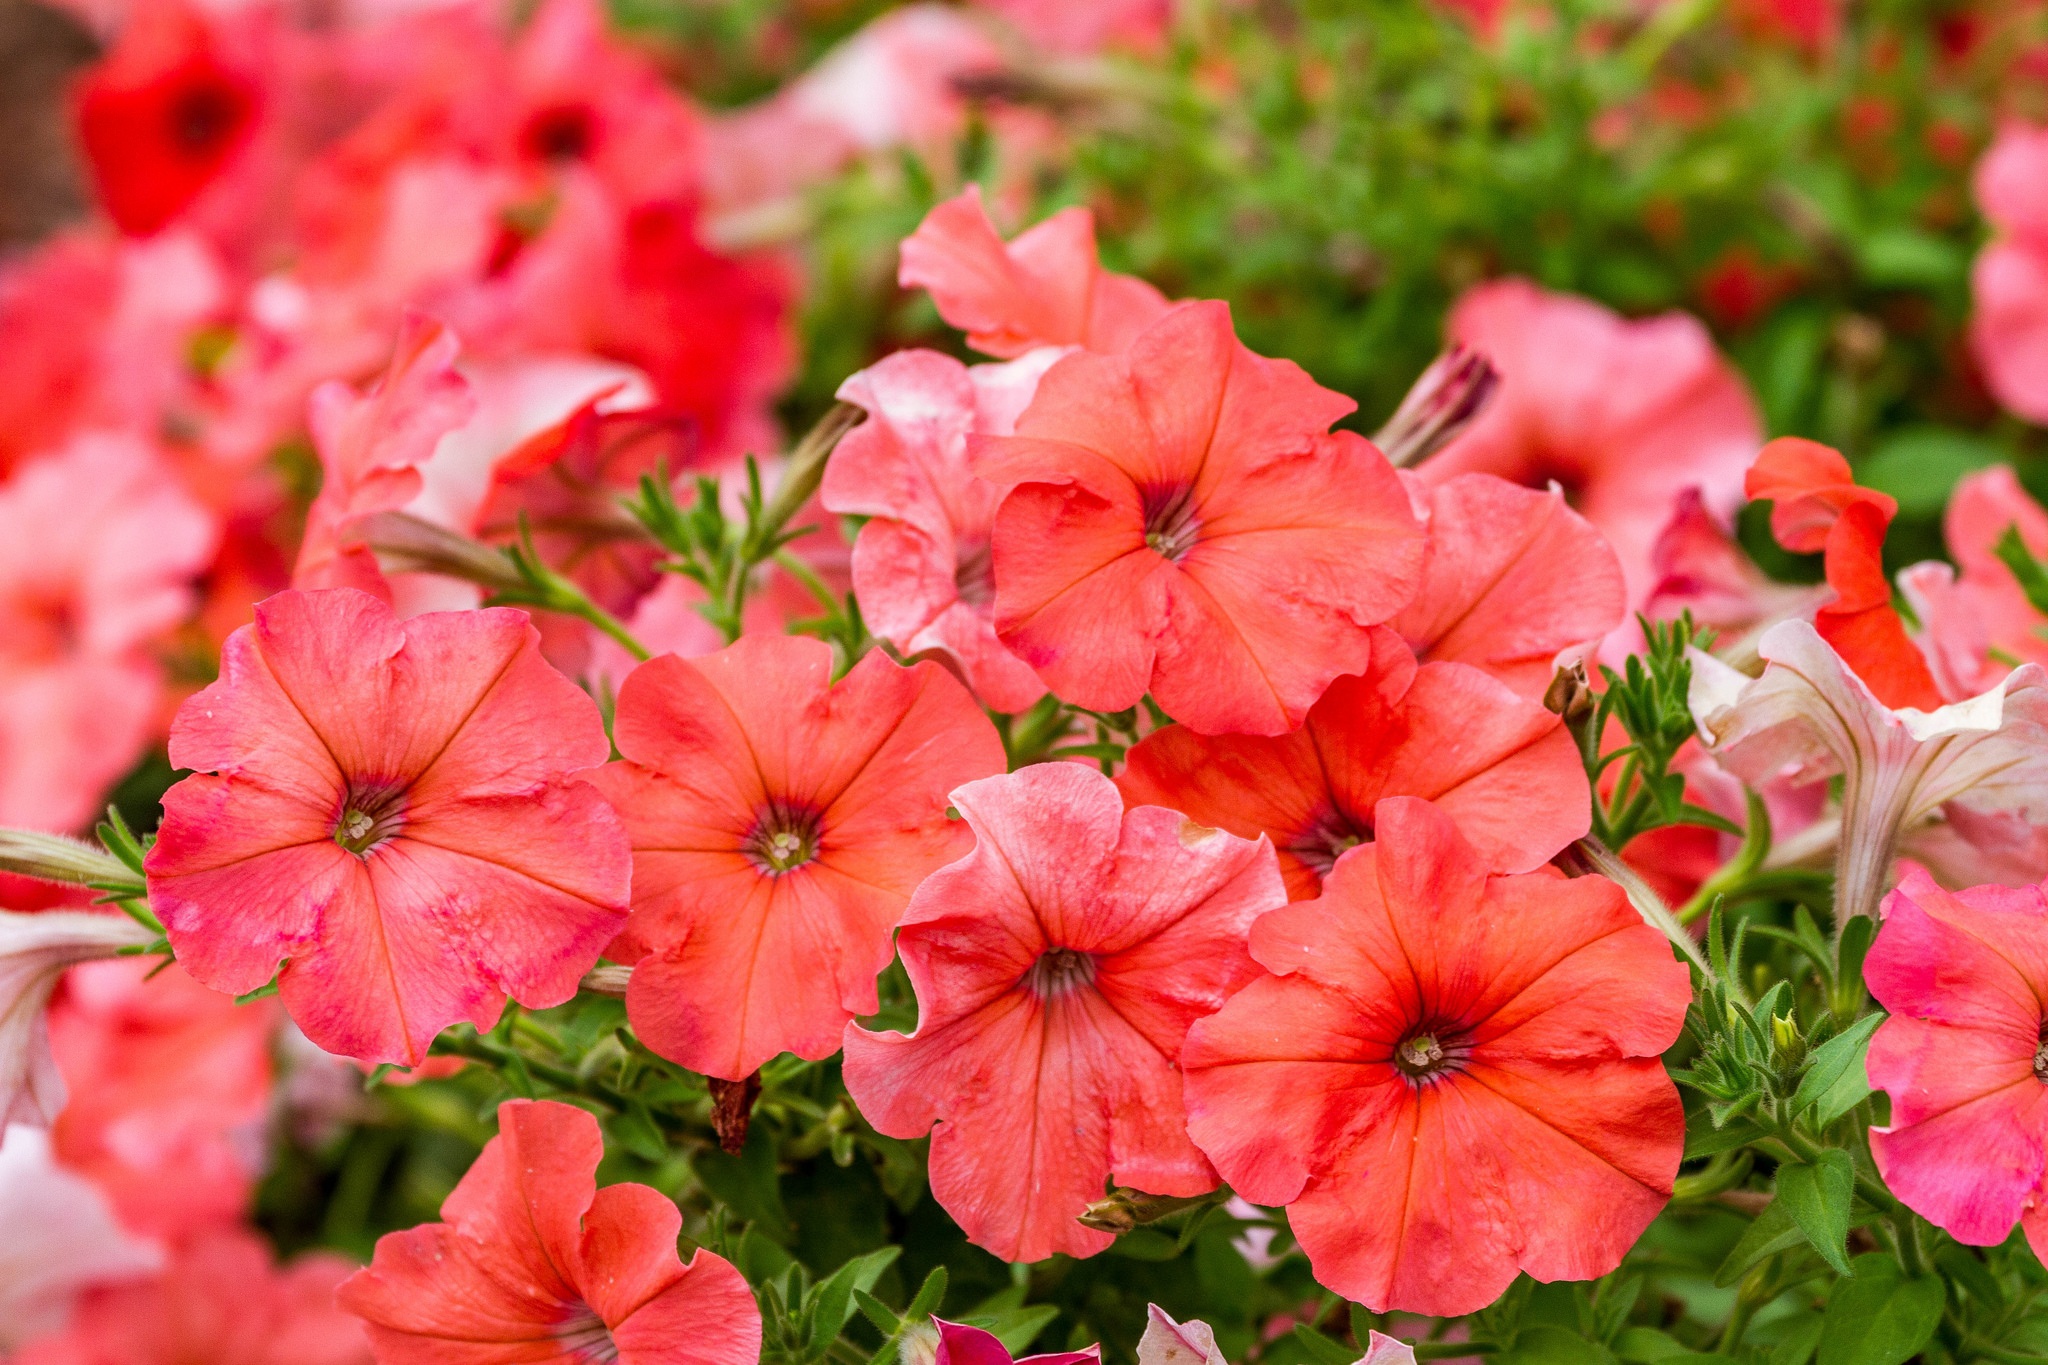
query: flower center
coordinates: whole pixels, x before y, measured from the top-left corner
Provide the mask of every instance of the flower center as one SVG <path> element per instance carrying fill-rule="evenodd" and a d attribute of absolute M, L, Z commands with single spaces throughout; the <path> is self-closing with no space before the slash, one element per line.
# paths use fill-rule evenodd
<path fill-rule="evenodd" d="M 1178 563 L 1197 542 L 1200 524 L 1195 515 L 1192 487 L 1185 485 L 1162 488 L 1149 487 L 1142 491 L 1142 506 L 1144 514 L 1144 538 L 1146 545 L 1168 560 Z"/>
<path fill-rule="evenodd" d="M 561 1346 L 561 1353 L 577 1360 L 602 1364 L 618 1360 L 619 1348 L 603 1321 L 589 1307 L 579 1305 L 578 1311 L 557 1326 L 553 1334 Z"/>
<path fill-rule="evenodd" d="M 211 85 L 197 85 L 180 92 L 170 110 L 170 130 L 172 139 L 180 151 L 197 156 L 210 154 L 229 138 L 243 115 L 240 103 L 233 90 Z"/>
<path fill-rule="evenodd" d="M 1469 1051 L 1451 1032 L 1438 1026 L 1426 1024 L 1411 1031 L 1396 1045 L 1392 1060 L 1396 1068 L 1414 1084 L 1420 1085 L 1457 1068 Z"/>
<path fill-rule="evenodd" d="M 2040 1081 L 2048 1085 L 2048 1021 L 2042 1025 L 2042 1036 L 2033 1059 L 2033 1074 Z"/>
<path fill-rule="evenodd" d="M 976 547 L 961 547 L 956 566 L 956 595 L 959 601 L 971 607 L 982 607 L 993 601 L 995 592 L 993 569 L 992 545 L 984 544 Z"/>
<path fill-rule="evenodd" d="M 1336 861 L 1346 852 L 1370 838 L 1370 828 L 1362 831 L 1343 815 L 1331 812 L 1285 847 L 1314 870 L 1319 877 L 1326 878 L 1332 870 Z"/>
<path fill-rule="evenodd" d="M 333 837 L 339 846 L 362 859 L 403 829 L 406 804 L 404 786 L 394 783 L 352 783 L 348 787 L 333 829 Z"/>
<path fill-rule="evenodd" d="M 595 141 L 592 113 L 587 106 L 573 104 L 551 106 L 536 113 L 529 121 L 521 139 L 525 148 L 536 159 L 558 161 L 585 159 L 589 154 Z"/>
<path fill-rule="evenodd" d="M 770 876 L 781 876 L 811 862 L 817 856 L 822 822 L 816 810 L 773 800 L 759 812 L 754 826 L 742 843 L 742 852 L 763 872 Z"/>
<path fill-rule="evenodd" d="M 1034 962 L 1024 978 L 1025 987 L 1043 1001 L 1092 983 L 1096 974 L 1095 958 L 1090 954 L 1066 948 L 1057 948 L 1044 953 Z"/>

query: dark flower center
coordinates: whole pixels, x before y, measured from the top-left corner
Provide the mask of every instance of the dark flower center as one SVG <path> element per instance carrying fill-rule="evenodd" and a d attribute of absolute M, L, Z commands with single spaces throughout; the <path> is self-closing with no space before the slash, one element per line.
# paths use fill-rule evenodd
<path fill-rule="evenodd" d="M 2037 1048 L 2033 1061 L 2033 1074 L 2040 1081 L 2048 1085 L 2048 1020 L 2044 1020 L 2040 1027 Z"/>
<path fill-rule="evenodd" d="M 970 607 L 982 607 L 993 601 L 995 592 L 992 546 L 987 544 L 973 547 L 961 547 L 958 556 L 955 575 L 957 599 Z"/>
<path fill-rule="evenodd" d="M 197 156 L 210 155 L 233 135 L 243 116 L 243 104 L 234 90 L 218 85 L 196 85 L 179 93 L 172 104 L 169 121 L 171 138 L 180 151 Z"/>
<path fill-rule="evenodd" d="M 619 1349 L 604 1322 L 589 1307 L 580 1305 L 578 1311 L 557 1326 L 554 1335 L 561 1348 L 561 1354 L 596 1365 L 605 1365 L 618 1359 Z"/>
<path fill-rule="evenodd" d="M 1195 515 L 1192 486 L 1177 485 L 1169 487 L 1146 487 L 1141 494 L 1141 504 L 1144 516 L 1144 538 L 1146 545 L 1168 560 L 1178 563 L 1197 542 L 1200 524 Z"/>
<path fill-rule="evenodd" d="M 541 110 L 528 121 L 522 139 L 526 151 L 536 159 L 555 161 L 582 160 L 590 154 L 596 138 L 591 113 L 586 105 L 562 104 Z"/>
<path fill-rule="evenodd" d="M 758 812 L 755 824 L 742 842 L 742 851 L 761 871 L 770 876 L 781 876 L 811 862 L 818 854 L 822 822 L 818 812 L 806 806 L 775 800 Z"/>
<path fill-rule="evenodd" d="M 1343 814 L 1334 811 L 1325 815 L 1318 823 L 1286 845 L 1287 851 L 1293 853 L 1314 870 L 1319 877 L 1327 878 L 1339 857 L 1371 837 L 1370 828 L 1361 829 Z"/>
<path fill-rule="evenodd" d="M 359 858 L 365 858 L 375 849 L 404 829 L 407 791 L 402 784 L 393 782 L 352 781 L 349 785 L 333 828 L 333 837 L 340 846 Z"/>
<path fill-rule="evenodd" d="M 1419 1086 L 1430 1082 L 1447 1072 L 1463 1069 L 1461 1065 L 1471 1052 L 1469 1046 L 1455 1028 L 1446 1024 L 1424 1023 L 1410 1030 L 1394 1048 L 1392 1060 L 1397 1070 L 1413 1084 Z"/>
<path fill-rule="evenodd" d="M 1044 953 L 1034 962 L 1024 978 L 1025 987 L 1043 1001 L 1093 983 L 1096 973 L 1095 958 L 1088 953 L 1066 948 L 1056 948 Z"/>

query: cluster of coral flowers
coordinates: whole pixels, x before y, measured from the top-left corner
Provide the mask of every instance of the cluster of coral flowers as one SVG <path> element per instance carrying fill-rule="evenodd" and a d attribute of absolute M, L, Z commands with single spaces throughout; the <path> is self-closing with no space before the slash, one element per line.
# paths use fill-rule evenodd
<path fill-rule="evenodd" d="M 1698 953 L 1657 890 L 1692 899 L 1757 815 L 1835 873 L 1835 921 L 1882 914 L 1867 980 L 1888 1011 L 1867 1064 L 1892 1106 L 1869 1147 L 1896 1198 L 1968 1245 L 2047 1236 L 2048 618 L 2024 567 L 2048 549 L 2048 517 L 2002 468 L 1963 481 L 1947 524 L 1956 564 L 1908 568 L 1900 614 L 1882 555 L 1896 507 L 1825 446 L 1763 437 L 1747 390 L 1691 318 L 1630 320 L 1516 280 L 1477 287 L 1451 315 L 1452 352 L 1375 441 L 1340 426 L 1356 405 L 1239 340 L 1229 309 L 1102 269 L 1087 209 L 1068 209 L 1005 241 L 974 187 L 942 202 L 901 246 L 901 273 L 988 362 L 901 350 L 844 380 L 841 410 L 775 468 L 719 551 L 743 561 L 724 579 L 654 532 L 668 480 L 781 445 L 768 406 L 784 375 L 789 263 L 745 231 L 761 209 L 850 158 L 947 134 L 961 113 L 952 79 L 1004 60 L 981 21 L 947 8 L 900 10 L 763 106 L 715 117 L 690 107 L 579 0 L 548 0 L 523 30 L 471 6 L 310 16 L 143 1 L 81 93 L 78 123 L 109 217 L 0 278 L 0 494 L 0 821 L 73 834 L 159 733 L 181 778 L 132 869 L 70 842 L 7 832 L 6 862 L 73 886 L 0 921 L 0 1210 L 37 1229 L 17 1275 L 0 1247 L 0 1346 L 35 1364 L 751 1362 L 764 1320 L 741 1270 L 707 1248 L 679 1256 L 682 1210 L 650 1185 L 598 1182 L 603 1130 L 582 1107 L 519 1099 L 431 1224 L 385 1235 L 367 1268 L 317 1254 L 280 1267 L 246 1225 L 264 1126 L 289 1086 L 432 1065 L 448 1028 L 618 993 L 636 1043 L 706 1081 L 736 1147 L 765 1064 L 834 1059 L 859 1119 L 890 1139 L 929 1139 L 930 1194 L 971 1242 L 1009 1263 L 1097 1256 L 1115 1237 L 1085 1215 L 1110 1189 L 1172 1201 L 1228 1191 L 1283 1215 L 1320 1284 L 1374 1311 L 1460 1317 L 1492 1304 L 1517 1277 L 1582 1281 L 1612 1272 L 1673 1194 L 1688 1116 L 1662 1058 L 1684 1028 Z M 1570 684 L 1684 610 L 1719 633 L 1689 658 L 1696 735 L 1669 776 L 1712 821 L 1613 853 L 1594 836 L 1601 738 L 1576 732 Z M 1784 549 L 1823 556 L 1824 588 L 1772 585 L 1731 535 L 1740 504 L 1764 500 Z M 268 452 L 300 442 L 323 476 L 288 553 L 271 526 L 289 504 Z M 1154 1312 L 1143 1365 L 1223 1365 L 1207 1328 Z M 1033 35 L 1055 48 L 1155 32 L 1147 5 Z M 1006 1365 L 995 1337 L 940 1321 L 923 1347 L 946 1365 Z M 806 591 L 840 604 L 865 626 L 820 639 L 792 630 Z M 916 1008 L 908 1032 L 881 1025 L 879 977 L 899 960 Z M 2019 216 L 1979 272 L 1990 289 L 2032 248 Z M 218 674 L 179 690 L 164 657 L 215 643 Z M 1996 159 L 1986 200 L 2027 207 Z M 1358 1343 L 1376 1365 L 1407 1353 L 1377 1333 Z"/>

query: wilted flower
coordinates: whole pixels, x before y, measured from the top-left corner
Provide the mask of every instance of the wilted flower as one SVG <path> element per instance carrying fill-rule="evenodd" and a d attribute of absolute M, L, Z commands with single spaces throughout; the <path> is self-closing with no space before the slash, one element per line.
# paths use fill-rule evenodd
<path fill-rule="evenodd" d="M 47 1026 L 47 1006 L 59 979 L 70 966 L 148 945 L 157 935 L 123 914 L 57 911 L 23 914 L 0 911 L 0 1125 L 18 1123 L 47 1126 L 65 1106 L 65 1087 L 51 1054 Z"/>

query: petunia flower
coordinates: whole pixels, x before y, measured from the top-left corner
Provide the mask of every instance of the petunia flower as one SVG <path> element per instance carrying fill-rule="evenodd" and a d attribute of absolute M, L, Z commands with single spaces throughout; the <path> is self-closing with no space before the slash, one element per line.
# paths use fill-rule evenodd
<path fill-rule="evenodd" d="M 1652 589 L 1650 553 L 1681 492 L 1696 487 L 1716 515 L 1732 513 L 1740 501 L 1743 472 L 1762 443 L 1761 419 L 1738 373 L 1718 354 L 1704 326 L 1681 312 L 1640 320 L 1624 319 L 1588 299 L 1545 291 L 1526 281 L 1511 278 L 1479 285 L 1457 302 L 1446 328 L 1451 339 L 1487 355 L 1502 377 L 1499 392 L 1471 429 L 1418 469 L 1425 482 L 1437 483 L 1468 472 L 1488 472 L 1534 488 L 1555 482 L 1612 546 L 1621 564 L 1632 607 L 1640 607 Z"/>
<path fill-rule="evenodd" d="M 1871 1152 L 1888 1188 L 1909 1207 L 1969 1246 L 1998 1245 L 2019 1223 L 2037 1255 L 2048 1258 L 2048 1200 L 2044 1200 L 2044 1175 L 2048 1175 L 2048 1131 L 2043 1122 L 2048 1089 L 2048 904 L 2040 888 L 1979 887 L 1953 893 L 1942 890 L 1924 870 L 1912 869 L 1885 899 L 1884 921 L 1864 966 L 1865 981 L 1890 1015 L 1871 1040 L 1867 1061 L 1870 1082 L 1890 1096 L 1890 1125 L 1870 1130 Z"/>
<path fill-rule="evenodd" d="M 85 964 L 71 971 L 48 1016 L 51 1050 L 72 1097 L 52 1125 L 53 1147 L 61 1164 L 91 1178 L 110 1200 L 124 1225 L 171 1242 L 199 1228 L 235 1225 L 245 1217 L 266 1159 L 276 1071 L 272 1054 L 284 1021 L 276 1001 L 265 999 L 237 1005 L 231 997 L 199 986 L 180 966 L 151 957 Z"/>
<path fill-rule="evenodd" d="M 904 918 L 897 944 L 920 1006 L 917 1030 L 908 1036 L 847 1026 L 843 1069 L 848 1092 L 878 1131 L 907 1140 L 931 1132 L 930 1177 L 933 1195 L 974 1242 L 1010 1262 L 1096 1254 L 1115 1239 L 1076 1220 L 1102 1194 L 1105 1178 L 1155 1194 L 1190 1197 L 1215 1187 L 1215 1172 L 1185 1134 L 1178 1056 L 1190 1023 L 1214 1010 L 1257 971 L 1245 950 L 1246 931 L 1256 916 L 1285 902 L 1285 892 L 1269 844 L 1206 828 L 1159 806 L 1125 810 L 1110 779 L 1077 764 L 1047 764 L 961 786 L 951 798 L 976 837 L 972 854 L 925 879 Z"/>
<path fill-rule="evenodd" d="M 376 598 L 350 590 L 283 593 L 266 601 L 225 646 L 220 679 L 185 703 L 171 729 L 170 761 L 196 772 L 166 793 L 159 837 L 147 860 L 151 902 L 183 966 L 205 986 L 240 995 L 278 978 L 283 1004 L 304 1032 L 323 1048 L 367 1061 L 417 1065 L 442 1027 L 461 1019 L 489 1028 L 508 994 L 535 1009 L 562 1003 L 625 921 L 631 856 L 617 816 L 577 773 L 604 761 L 610 749 L 595 703 L 542 661 L 526 613 L 508 609 L 429 614 L 401 623 Z"/>
<path fill-rule="evenodd" d="M 1732 526 L 1711 512 L 1697 489 L 1681 494 L 1651 553 L 1654 586 L 1642 612 L 1652 620 L 1671 620 L 1688 611 L 1696 623 L 1717 630 L 1716 651 L 1725 659 L 1735 651 L 1754 648 L 1755 636 L 1780 620 L 1812 613 L 1831 590 L 1777 583 L 1756 566 L 1732 535 Z"/>
<path fill-rule="evenodd" d="M 875 977 L 892 959 L 890 933 L 923 876 L 966 851 L 970 834 L 946 815 L 950 789 L 1006 766 L 998 735 L 962 685 L 935 662 L 904 668 L 877 650 L 833 684 L 831 649 L 818 640 L 760 635 L 701 659 L 657 658 L 631 673 L 619 694 L 613 734 L 623 758 L 591 776 L 625 821 L 634 850 L 633 916 L 608 957 L 634 966 L 626 1007 L 640 1038 L 659 1053 L 705 1075 L 738 1082 L 785 1050 L 813 1060 L 833 1054 L 849 1018 L 878 1008 Z"/>
<path fill-rule="evenodd" d="M 1925 627 L 1924 645 L 1937 682 L 1947 697 L 1968 697 L 1995 685 L 2017 661 L 2048 664 L 2048 617 L 2037 609 L 1995 548 L 2008 529 L 2016 529 L 2023 545 L 2037 559 L 2048 555 L 2048 513 L 2027 493 L 2010 466 L 2000 465 L 1964 476 L 1952 489 L 1944 516 L 1945 541 L 1954 563 L 1922 562 L 1900 573 L 1900 589 Z"/>
<path fill-rule="evenodd" d="M 1047 371 L 1012 437 L 969 438 L 977 475 L 1013 486 L 996 513 L 994 540 L 996 634 L 1064 700 L 1098 711 L 1130 708 L 1149 691 L 1167 712 L 1200 733 L 1279 734 L 1296 727 L 1332 679 L 1368 666 L 1371 627 L 1392 617 L 1414 595 L 1423 538 L 1397 474 L 1368 442 L 1326 427 L 1354 407 L 1350 400 L 1317 386 L 1296 365 L 1257 356 L 1236 341 L 1227 304 L 1202 301 L 1169 312 L 1116 357 L 1074 352 Z"/>
<path fill-rule="evenodd" d="M 1788 549 L 1800 553 L 1825 552 L 1825 575 L 1834 597 L 1815 608 L 1814 629 L 1887 706 L 1933 709 L 1943 700 L 1926 660 L 1910 638 L 1892 600 L 1882 561 L 1883 539 L 1898 506 L 1892 497 L 1856 484 L 1847 461 L 1834 449 L 1798 438 L 1779 438 L 1766 445 L 1745 477 L 1745 489 L 1752 499 L 1772 501 L 1773 536 Z"/>
<path fill-rule="evenodd" d="M 1153 286 L 1137 278 L 1103 270 L 1098 262 L 1092 212 L 1079 206 L 1062 210 L 1004 244 L 989 220 L 977 185 L 970 185 L 957 196 L 936 206 L 901 247 L 900 286 L 929 290 L 943 320 L 967 333 L 970 347 L 1006 360 L 1042 346 L 1079 346 L 1098 352 L 1119 352 L 1172 306 Z"/>
<path fill-rule="evenodd" d="M 63 1328 L 77 1295 L 87 1286 L 133 1278 L 155 1270 L 162 1260 L 160 1249 L 121 1229 L 102 1194 L 87 1180 L 52 1163 L 47 1135 L 25 1124 L 6 1126 L 0 1144 L 0 1225 L 9 1231 L 0 1241 L 0 1351 L 12 1351 Z"/>
<path fill-rule="evenodd" d="M 1658 1055 L 1677 1038 L 1690 997 L 1688 972 L 1613 883 L 1596 875 L 1568 880 L 1551 871 L 1494 877 L 1444 812 L 1410 797 L 1380 803 L 1377 842 L 1341 859 L 1317 900 L 1271 912 L 1252 926 L 1251 953 L 1268 971 L 1191 1029 L 1183 1053 L 1190 1134 L 1234 1189 L 1257 1205 L 1282 1205 L 1320 1284 L 1373 1309 L 1456 1316 L 1487 1306 L 1524 1270 L 1537 1280 L 1588 1279 L 1610 1272 L 1668 1199 L 1684 1145 L 1684 1109 Z"/>
<path fill-rule="evenodd" d="M 14 1358 L 14 1365 L 276 1365 L 372 1365 L 372 1351 L 361 1326 L 335 1306 L 334 1292 L 353 1268 L 345 1258 L 330 1252 L 309 1252 L 280 1267 L 271 1250 L 259 1235 L 244 1228 L 225 1228 L 198 1235 L 175 1246 L 158 1276 L 95 1286 L 80 1296 L 66 1331 L 33 1344 Z"/>
<path fill-rule="evenodd" d="M 1155 1304 L 1149 1304 L 1147 1326 L 1137 1348 L 1138 1365 L 1228 1365 L 1217 1346 L 1212 1329 L 1202 1321 L 1178 1322 Z M 1364 1357 L 1355 1365 L 1416 1365 L 1413 1349 L 1399 1340 L 1376 1331 L 1369 1331 Z"/>
<path fill-rule="evenodd" d="M 930 1320 L 929 1329 L 917 1328 L 906 1334 L 902 1356 L 903 1365 L 1093 1365 L 1101 1359 L 1100 1345 L 1091 1345 L 1079 1351 L 1050 1353 L 1017 1358 L 991 1333 L 977 1327 L 949 1322 L 935 1317 Z"/>
<path fill-rule="evenodd" d="M 843 437 L 831 455 L 821 489 L 821 503 L 834 514 L 867 516 L 854 546 L 853 582 L 867 627 L 908 656 L 930 651 L 944 656 L 991 709 L 1022 712 L 1045 693 L 1044 682 L 997 640 L 993 623 L 994 580 L 991 538 L 996 509 L 1004 490 L 973 475 L 967 453 L 969 434 L 1010 435 L 1044 371 L 1064 353 L 1056 348 L 1043 348 L 1009 364 L 969 366 L 933 351 L 898 351 L 844 381 L 837 396 L 868 411 L 867 420 Z"/>
<path fill-rule="evenodd" d="M 2033 423 L 2048 422 L 2048 292 L 2048 200 L 2039 193 L 2043 171 L 2048 165 L 2048 129 L 2011 121 L 2003 125 L 1974 172 L 1974 192 L 1983 213 L 1997 231 L 1972 264 L 1971 280 L 1973 309 L 1968 328 L 1972 349 L 1990 390 L 2002 406 Z"/>
<path fill-rule="evenodd" d="M 1526 697 L 1539 698 L 1549 684 L 1561 652 L 1598 642 L 1623 622 L 1628 596 L 1614 552 L 1595 528 L 1568 505 L 1560 491 L 1525 489 L 1488 474 L 1461 475 L 1431 486 L 1406 473 L 1402 475 L 1426 520 L 1427 538 L 1419 586 L 1413 599 L 1389 622 L 1423 660 L 1456 661 L 1484 669 Z"/>
<path fill-rule="evenodd" d="M 589 1113 L 563 1103 L 514 1100 L 499 1106 L 499 1130 L 441 1207 L 444 1220 L 380 1237 L 372 1264 L 341 1285 L 335 1300 L 363 1320 L 381 1365 L 504 1365 L 534 1361 L 621 1361 L 628 1365 L 687 1360 L 693 1365 L 754 1365 L 761 1349 L 761 1319 L 750 1289 L 732 1264 L 704 1249 L 682 1263 L 675 1251 L 682 1215 L 674 1203 L 651 1187 L 627 1182 L 598 1188 L 594 1177 L 605 1150 L 599 1124 Z"/>
<path fill-rule="evenodd" d="M 2048 822 L 2048 673 L 2034 663 L 2013 671 L 1995 687 L 1966 701 L 1927 710 L 1886 707 L 1807 621 L 1791 620 L 1772 627 L 1758 644 L 1765 671 L 1754 681 L 1701 651 L 1693 651 L 1692 711 L 1719 764 L 1754 786 L 1778 778 L 1798 785 L 1838 775 L 1843 778 L 1836 895 L 1837 915 L 1875 913 L 1902 836 L 1950 802 L 1978 811 L 2009 811 L 2036 823 Z"/>
<path fill-rule="evenodd" d="M 1382 636 L 1368 672 L 1335 680 L 1297 731 L 1275 737 L 1232 735 L 1204 737 L 1176 724 L 1155 731 L 1131 749 L 1117 783 L 1128 804 L 1164 806 L 1249 839 L 1263 834 L 1273 842 L 1291 899 L 1313 898 L 1339 856 L 1374 837 L 1373 812 L 1383 796 L 1426 798 L 1448 813 L 1493 871 L 1525 872 L 1540 866 L 1590 828 L 1590 797 L 1577 746 L 1557 715 L 1478 669 L 1462 663 L 1417 663 L 1400 641 Z"/>
<path fill-rule="evenodd" d="M 65 1107 L 66 1087 L 50 1050 L 46 1009 L 58 982 L 69 967 L 150 944 L 156 935 L 129 917 L 111 912 L 51 911 L 28 914 L 0 911 L 0 1126 L 19 1122 L 46 1128 Z"/>

